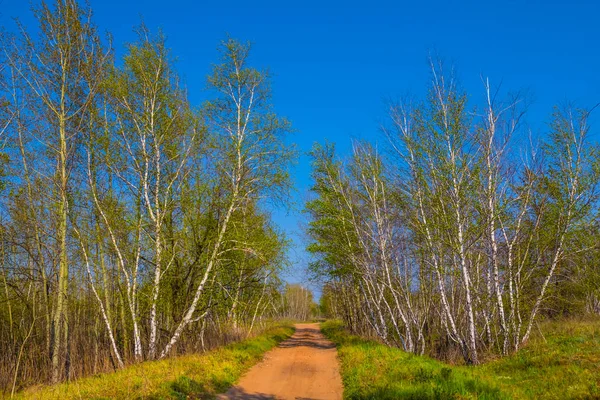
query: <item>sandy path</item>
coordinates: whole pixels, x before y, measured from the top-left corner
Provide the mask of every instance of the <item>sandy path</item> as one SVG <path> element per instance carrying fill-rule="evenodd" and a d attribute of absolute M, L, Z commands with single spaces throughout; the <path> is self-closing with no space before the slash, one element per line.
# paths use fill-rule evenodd
<path fill-rule="evenodd" d="M 336 349 L 333 343 L 326 339 L 320 331 L 319 324 L 297 324 L 295 333 L 291 338 L 283 342 L 276 348 L 268 352 L 262 362 L 256 365 L 241 378 L 240 382 L 226 393 L 217 397 L 221 399 L 245 399 L 262 400 L 270 399 L 335 400 L 342 399 L 343 388 L 340 375 Z"/>

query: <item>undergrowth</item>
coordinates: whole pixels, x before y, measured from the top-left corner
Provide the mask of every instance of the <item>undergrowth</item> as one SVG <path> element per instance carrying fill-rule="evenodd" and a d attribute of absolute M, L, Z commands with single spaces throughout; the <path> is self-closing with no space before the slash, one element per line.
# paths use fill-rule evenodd
<path fill-rule="evenodd" d="M 265 333 L 254 338 L 222 347 L 202 354 L 186 355 L 164 360 L 146 362 L 130 366 L 116 372 L 103 374 L 53 386 L 32 387 L 16 396 L 20 399 L 166 399 L 211 398 L 215 395 L 225 391 L 247 370 L 261 359 L 264 353 L 292 335 L 294 330 L 288 324 L 272 328 Z"/>

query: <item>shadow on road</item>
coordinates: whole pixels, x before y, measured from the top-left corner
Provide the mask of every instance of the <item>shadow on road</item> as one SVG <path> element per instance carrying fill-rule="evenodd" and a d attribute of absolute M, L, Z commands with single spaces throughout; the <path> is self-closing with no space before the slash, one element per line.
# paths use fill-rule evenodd
<path fill-rule="evenodd" d="M 237 387 L 233 387 L 228 391 L 226 395 L 222 395 L 218 396 L 218 399 L 239 400 L 273 400 L 277 398 L 269 394 L 259 393 L 248 393 L 242 389 Z"/>
<path fill-rule="evenodd" d="M 315 340 L 313 335 L 320 335 L 320 331 L 316 329 L 308 328 L 297 328 L 294 336 L 281 343 L 278 347 L 283 348 L 287 348 L 300 347 L 302 346 L 320 349 L 331 349 L 336 347 L 333 343 L 326 341 Z"/>

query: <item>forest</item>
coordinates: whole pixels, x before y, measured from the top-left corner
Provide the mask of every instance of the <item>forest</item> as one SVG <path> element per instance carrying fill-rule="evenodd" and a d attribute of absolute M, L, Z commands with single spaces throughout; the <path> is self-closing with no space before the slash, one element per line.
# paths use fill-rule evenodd
<path fill-rule="evenodd" d="M 200 105 L 192 103 L 164 33 L 140 24 L 135 28 L 137 40 L 119 47 L 94 22 L 91 6 L 76 0 L 57 0 L 33 4 L 36 27 L 17 22 L 17 30 L 0 29 L 0 395 L 13 395 L 28 387 L 66 382 L 177 356 L 199 354 L 264 334 L 282 321 L 290 322 L 326 317 L 325 331 L 342 347 L 350 334 L 408 353 L 462 366 L 472 366 L 516 354 L 539 332 L 541 322 L 600 317 L 599 215 L 600 149 L 592 128 L 597 106 L 564 102 L 548 112 L 543 134 L 533 134 L 527 126 L 529 99 L 521 93 L 507 95 L 485 77 L 478 93 L 466 92 L 452 68 L 433 56 L 429 60 L 429 85 L 417 96 L 388 103 L 381 134 L 369 140 L 351 140 L 350 155 L 331 142 L 314 143 L 310 152 L 311 186 L 302 212 L 310 281 L 322 286 L 318 307 L 308 286 L 286 282 L 285 273 L 290 267 L 291 242 L 273 214 L 274 208 L 290 209 L 295 194 L 293 166 L 301 156 L 294 142 L 294 126 L 274 110 L 270 70 L 255 66 L 251 44 L 228 36 L 217 45 L 221 57 L 213 62 Z"/>
<path fill-rule="evenodd" d="M 557 318 L 600 314 L 600 280 L 598 236 L 598 188 L 600 169 L 599 147 L 592 137 L 590 120 L 593 110 L 567 105 L 554 107 L 546 134 L 535 140 L 523 124 L 527 109 L 527 99 L 517 95 L 502 99 L 488 80 L 482 80 L 480 95 L 464 93 L 454 76 L 444 69 L 443 63 L 431 60 L 431 84 L 422 101 L 415 99 L 389 105 L 389 123 L 383 128 L 384 141 L 378 146 L 362 141 L 354 141 L 350 157 L 337 157 L 334 144 L 317 144 L 312 151 L 313 198 L 307 203 L 309 248 L 316 258 L 310 267 L 314 275 L 326 282 L 321 300 L 328 313 L 342 319 L 351 332 L 379 338 L 383 343 L 417 354 L 425 354 L 446 360 L 462 359 L 466 364 L 479 364 L 484 356 L 513 354 L 526 343 L 542 318 Z"/>
<path fill-rule="evenodd" d="M 209 348 L 243 338 L 264 327 L 267 320 L 281 316 L 306 318 L 313 296 L 300 286 L 284 286 L 280 276 L 286 264 L 287 239 L 272 221 L 266 202 L 286 205 L 290 189 L 289 168 L 296 151 L 286 142 L 292 125 L 272 110 L 269 73 L 249 65 L 250 45 L 228 38 L 220 44 L 220 58 L 207 78 L 207 100 L 199 106 L 190 105 L 163 34 L 149 31 L 143 24 L 136 28 L 138 40 L 127 45 L 122 59 L 117 59 L 110 37 L 100 35 L 89 8 L 73 0 L 37 4 L 33 10 L 39 25 L 35 34 L 21 24 L 18 31 L 0 33 L 0 123 L 2 143 L 0 341 L 0 391 L 11 392 L 35 383 L 57 382 L 122 367 L 129 364 Z"/>

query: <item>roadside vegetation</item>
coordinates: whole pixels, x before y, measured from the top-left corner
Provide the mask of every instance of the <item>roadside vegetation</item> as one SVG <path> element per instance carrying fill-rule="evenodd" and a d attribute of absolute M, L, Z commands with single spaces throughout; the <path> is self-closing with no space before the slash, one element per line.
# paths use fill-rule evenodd
<path fill-rule="evenodd" d="M 290 324 L 281 324 L 254 338 L 215 349 L 206 353 L 186 355 L 158 361 L 151 361 L 132 365 L 112 373 L 106 373 L 52 386 L 33 387 L 18 395 L 17 399 L 92 399 L 125 398 L 168 399 L 207 398 L 225 391 L 247 370 L 261 359 L 264 353 L 292 335 L 293 329 Z"/>
<path fill-rule="evenodd" d="M 322 324 L 323 333 L 337 344 L 344 387 L 344 398 L 349 399 L 567 399 L 581 399 L 600 398 L 600 319 L 588 320 L 573 320 L 543 323 L 527 344 L 516 354 L 502 358 L 490 359 L 478 366 L 452 365 L 424 356 L 415 355 L 396 348 L 387 346 L 375 340 L 370 340 L 348 333 L 340 321 L 328 321 Z"/>

